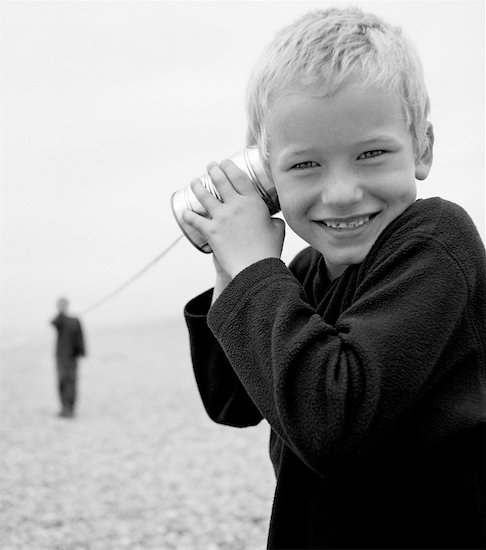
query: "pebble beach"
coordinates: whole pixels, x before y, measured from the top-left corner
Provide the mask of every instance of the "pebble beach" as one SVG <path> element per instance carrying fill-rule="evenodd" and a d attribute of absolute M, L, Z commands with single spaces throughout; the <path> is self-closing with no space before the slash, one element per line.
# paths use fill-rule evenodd
<path fill-rule="evenodd" d="M 0 459 L 0 550 L 256 550 L 265 548 L 275 480 L 268 455 L 268 425 L 263 422 L 258 427 L 239 429 L 216 425 L 206 416 L 194 381 L 183 319 L 175 319 L 158 323 L 93 330 L 84 322 L 89 355 L 79 363 L 79 395 L 75 419 L 59 418 L 54 365 L 54 335 L 49 326 L 40 337 L 4 342 L 1 350 Z"/>

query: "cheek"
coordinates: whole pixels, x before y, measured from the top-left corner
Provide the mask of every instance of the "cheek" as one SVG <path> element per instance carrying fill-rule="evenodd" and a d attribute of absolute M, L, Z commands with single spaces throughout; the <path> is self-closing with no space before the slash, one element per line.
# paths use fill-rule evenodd
<path fill-rule="evenodd" d="M 398 203 L 409 203 L 415 199 L 417 194 L 416 183 L 413 173 L 406 178 L 407 179 L 402 178 L 401 180 L 397 181 L 396 185 L 392 187 L 390 194 L 391 194 L 391 200 L 394 200 Z"/>
<path fill-rule="evenodd" d="M 377 175 L 372 181 L 371 189 L 373 193 L 389 203 L 399 202 L 406 202 L 412 200 L 416 197 L 416 183 L 414 173 L 408 167 L 404 167 L 394 170 L 390 170 L 383 174 Z"/>
<path fill-rule="evenodd" d="M 282 212 L 287 219 L 293 217 L 302 210 L 304 201 L 302 194 L 298 190 L 295 185 L 289 184 L 288 186 L 285 182 L 276 183 L 276 188 Z"/>
<path fill-rule="evenodd" d="M 303 200 L 302 196 L 295 193 L 291 194 L 284 194 L 284 195 L 280 202 L 282 213 L 287 223 L 297 235 L 301 233 L 308 222 L 308 218 L 309 204 Z"/>
<path fill-rule="evenodd" d="M 320 193 L 319 186 L 314 185 L 309 181 L 305 182 L 292 180 L 289 181 L 281 180 L 276 182 L 276 188 L 282 212 L 288 224 L 294 229 L 308 223 L 312 213 L 319 201 Z"/>

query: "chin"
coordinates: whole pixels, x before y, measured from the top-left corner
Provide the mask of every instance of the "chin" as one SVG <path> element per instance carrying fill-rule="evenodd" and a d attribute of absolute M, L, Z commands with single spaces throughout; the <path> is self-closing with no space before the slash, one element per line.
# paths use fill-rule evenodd
<path fill-rule="evenodd" d="M 342 255 L 333 255 L 328 254 L 326 255 L 325 251 L 322 252 L 324 257 L 338 269 L 342 269 L 343 272 L 348 266 L 362 263 L 365 259 L 371 247 L 370 246 L 367 250 L 363 250 L 359 252 L 350 254 Z"/>

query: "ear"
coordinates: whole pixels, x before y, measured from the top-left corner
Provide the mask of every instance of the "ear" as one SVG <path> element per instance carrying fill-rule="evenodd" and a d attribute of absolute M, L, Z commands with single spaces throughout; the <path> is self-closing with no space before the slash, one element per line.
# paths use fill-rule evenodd
<path fill-rule="evenodd" d="M 415 175 L 416 179 L 420 180 L 424 180 L 428 175 L 430 171 L 432 165 L 433 157 L 433 152 L 434 136 L 433 127 L 431 123 L 427 121 L 427 127 L 426 131 L 427 143 L 425 150 L 419 159 L 416 160 L 415 165 Z"/>

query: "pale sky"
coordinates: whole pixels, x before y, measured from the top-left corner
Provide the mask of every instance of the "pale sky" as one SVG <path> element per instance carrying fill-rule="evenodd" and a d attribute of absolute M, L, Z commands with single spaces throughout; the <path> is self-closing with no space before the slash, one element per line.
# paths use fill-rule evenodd
<path fill-rule="evenodd" d="M 169 207 L 171 194 L 204 172 L 208 160 L 220 160 L 241 148 L 245 139 L 244 95 L 247 77 L 259 53 L 277 30 L 308 10 L 349 2 L 264 1 L 224 2 L 5 1 L 1 2 L 1 224 L 1 334 L 4 339 L 46 330 L 58 295 L 69 297 L 74 314 L 104 297 L 146 265 L 180 234 Z M 430 176 L 418 185 L 420 197 L 441 196 L 462 205 L 470 214 L 484 239 L 485 211 L 484 184 L 484 10 L 482 1 L 357 1 L 353 3 L 401 26 L 417 47 L 423 63 L 432 104 L 431 117 L 436 137 L 434 163 Z M 213 284 L 212 257 L 200 253 L 184 239 L 159 263 L 127 289 L 82 318 L 89 331 L 103 325 L 135 323 L 182 315 L 184 303 Z M 288 262 L 305 244 L 288 230 L 283 259 Z"/>

